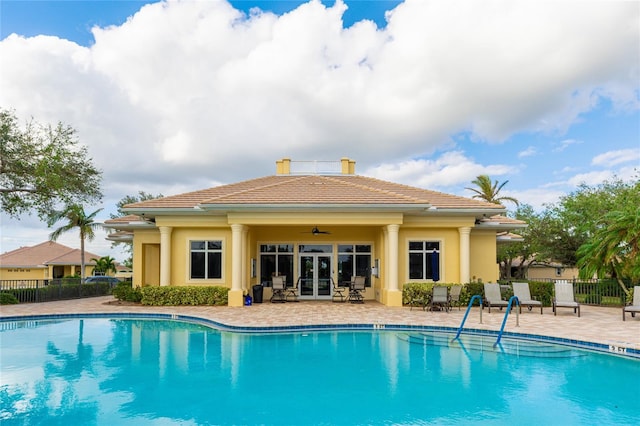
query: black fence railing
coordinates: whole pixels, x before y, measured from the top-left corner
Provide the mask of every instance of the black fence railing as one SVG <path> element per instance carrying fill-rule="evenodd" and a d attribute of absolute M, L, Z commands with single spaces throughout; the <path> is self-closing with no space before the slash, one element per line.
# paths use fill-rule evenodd
<path fill-rule="evenodd" d="M 0 291 L 14 295 L 20 303 L 31 303 L 82 298 L 102 296 L 111 294 L 112 284 L 106 282 L 86 283 L 82 283 L 80 278 L 63 278 L 61 279 L 39 280 L 0 280 Z"/>

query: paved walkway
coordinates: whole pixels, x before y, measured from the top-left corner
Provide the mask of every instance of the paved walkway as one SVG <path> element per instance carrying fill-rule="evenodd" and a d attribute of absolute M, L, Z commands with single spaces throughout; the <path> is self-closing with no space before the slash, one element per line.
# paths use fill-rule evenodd
<path fill-rule="evenodd" d="M 464 309 L 448 312 L 426 312 L 420 309 L 405 307 L 392 308 L 373 301 L 360 304 L 322 302 L 304 302 L 279 304 L 265 303 L 244 307 L 153 307 L 134 305 L 117 305 L 112 295 L 78 300 L 0 306 L 0 317 L 8 317 L 50 314 L 83 313 L 157 313 L 189 315 L 215 321 L 229 326 L 275 326 L 341 324 L 427 325 L 435 326 L 458 327 L 464 314 Z M 517 327 L 515 310 L 509 316 L 505 331 L 579 340 L 640 350 L 640 314 L 633 318 L 627 313 L 627 320 L 623 323 L 621 308 L 596 307 L 583 305 L 580 319 L 569 308 L 559 309 L 556 317 L 550 308 L 545 308 L 543 316 L 537 311 L 522 310 Z M 482 312 L 482 323 L 479 322 L 480 311 L 476 306 L 469 315 L 464 328 L 499 330 L 504 316 L 504 311 L 493 309 L 490 315 L 486 309 Z"/>

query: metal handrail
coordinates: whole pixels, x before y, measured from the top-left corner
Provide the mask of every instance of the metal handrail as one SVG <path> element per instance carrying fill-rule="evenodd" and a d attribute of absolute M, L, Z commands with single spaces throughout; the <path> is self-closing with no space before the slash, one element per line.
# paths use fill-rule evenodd
<path fill-rule="evenodd" d="M 516 308 L 518 308 L 520 304 L 517 296 L 511 296 L 509 300 L 500 330 L 498 336 L 497 340 L 493 346 L 495 347 L 499 344 L 506 324 L 507 318 L 511 309 L 513 301 L 515 300 Z M 519 309 L 516 309 L 516 326 L 519 326 Z"/>
<path fill-rule="evenodd" d="M 458 339 L 460 335 L 468 315 L 475 299 L 479 299 L 479 306 L 481 307 L 480 312 L 480 323 L 482 323 L 482 297 L 479 295 L 473 295 L 470 300 L 464 316 L 461 323 L 454 340 Z"/>

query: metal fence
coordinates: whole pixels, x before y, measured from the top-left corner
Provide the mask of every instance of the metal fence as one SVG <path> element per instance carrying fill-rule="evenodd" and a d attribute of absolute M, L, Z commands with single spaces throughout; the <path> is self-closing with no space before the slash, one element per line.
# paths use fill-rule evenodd
<path fill-rule="evenodd" d="M 105 282 L 91 283 L 82 283 L 80 278 L 64 278 L 62 279 L 40 280 L 0 280 L 0 291 L 14 295 L 20 303 L 31 303 L 92 297 L 103 296 L 111 294 L 111 285 Z"/>

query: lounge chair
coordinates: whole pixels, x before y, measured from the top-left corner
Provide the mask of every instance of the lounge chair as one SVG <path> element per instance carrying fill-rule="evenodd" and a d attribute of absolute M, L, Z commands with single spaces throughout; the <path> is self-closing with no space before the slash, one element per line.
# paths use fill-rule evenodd
<path fill-rule="evenodd" d="M 634 286 L 634 295 L 632 304 L 623 307 L 623 311 L 622 313 L 623 317 L 623 321 L 625 321 L 626 312 L 630 312 L 632 317 L 635 317 L 636 313 L 640 312 L 640 286 Z"/>
<path fill-rule="evenodd" d="M 554 316 L 556 315 L 558 307 L 565 307 L 572 308 L 579 318 L 580 316 L 580 304 L 575 301 L 574 291 L 573 288 L 573 284 L 565 280 L 555 281 L 555 293 L 553 301 L 553 308 Z"/>
<path fill-rule="evenodd" d="M 455 303 L 458 307 L 460 311 L 460 298 L 462 287 L 461 285 L 452 285 L 450 289 L 449 295 L 450 303 L 450 309 Z"/>
<path fill-rule="evenodd" d="M 447 313 L 450 309 L 449 290 L 447 286 L 434 286 L 433 288 L 431 300 L 429 305 L 431 311 L 434 311 L 434 305 L 444 309 Z"/>
<path fill-rule="evenodd" d="M 522 306 L 526 306 L 531 311 L 533 307 L 540 307 L 540 313 L 543 314 L 543 306 L 541 302 L 533 299 L 530 294 L 529 284 L 525 282 L 512 282 L 514 296 L 518 298 L 520 313 L 522 312 Z"/>
<path fill-rule="evenodd" d="M 484 283 L 484 303 L 487 307 L 488 305 L 489 313 L 491 312 L 491 307 L 498 307 L 501 309 L 508 306 L 508 302 L 502 299 L 500 290 L 500 286 L 496 283 Z"/>

